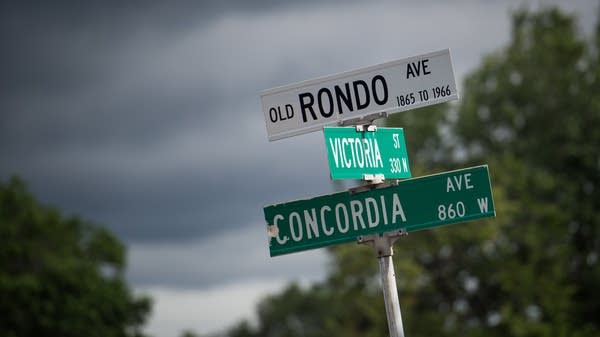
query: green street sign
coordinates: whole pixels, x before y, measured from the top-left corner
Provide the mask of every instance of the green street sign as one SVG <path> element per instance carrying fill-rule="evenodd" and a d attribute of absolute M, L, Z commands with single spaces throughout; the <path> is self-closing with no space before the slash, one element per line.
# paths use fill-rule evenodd
<path fill-rule="evenodd" d="M 404 139 L 404 132 L 402 128 L 378 128 L 374 131 L 357 131 L 356 127 L 324 127 L 324 133 L 331 175 L 331 179 L 364 179 L 370 176 L 382 176 L 386 179 L 398 179 L 411 177 L 406 146 Z"/>
<path fill-rule="evenodd" d="M 495 212 L 487 164 L 485 165 L 400 181 L 397 185 L 356 193 L 345 191 L 317 197 L 268 206 L 263 208 L 269 236 L 270 255 L 275 256 L 347 242 L 355 241 L 357 237 L 376 233 L 380 234 L 403 229 L 409 232 L 444 225 L 495 216 Z"/>

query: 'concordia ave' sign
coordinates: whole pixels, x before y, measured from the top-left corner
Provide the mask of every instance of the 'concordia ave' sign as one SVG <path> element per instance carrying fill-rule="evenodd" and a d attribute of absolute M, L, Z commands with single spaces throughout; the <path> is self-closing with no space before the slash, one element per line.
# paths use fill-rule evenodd
<path fill-rule="evenodd" d="M 261 93 L 261 98 L 269 141 L 275 140 L 318 130 L 324 126 L 338 123 L 343 121 L 376 113 L 392 113 L 457 99 L 458 97 L 449 49 L 439 51 L 356 70 L 267 90 Z"/>
<path fill-rule="evenodd" d="M 274 256 L 316 248 L 339 243 L 354 241 L 357 237 L 376 233 L 380 234 L 395 230 L 405 229 L 409 232 L 427 228 L 482 218 L 495 216 L 495 212 L 487 165 L 400 181 L 397 185 L 358 193 L 346 191 L 333 194 L 268 206 L 264 208 L 264 213 L 269 235 L 270 256 Z"/>

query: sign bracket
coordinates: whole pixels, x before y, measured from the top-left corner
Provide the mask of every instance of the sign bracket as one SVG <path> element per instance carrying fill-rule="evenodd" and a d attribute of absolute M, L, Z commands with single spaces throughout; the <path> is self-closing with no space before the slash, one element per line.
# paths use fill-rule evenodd
<path fill-rule="evenodd" d="M 349 188 L 348 191 L 351 194 L 355 194 L 371 190 L 389 187 L 398 185 L 399 180 L 395 179 L 389 180 L 383 180 L 379 181 L 379 182 L 374 179 L 375 180 L 371 183 L 366 185 Z"/>
<path fill-rule="evenodd" d="M 373 184 L 380 184 L 384 182 L 385 181 L 385 177 L 384 174 L 364 174 L 363 176 L 363 180 L 371 182 Z"/>
<path fill-rule="evenodd" d="M 355 126 L 356 132 L 376 132 L 377 130 L 377 126 L 372 124 L 363 124 L 365 125 L 360 124 L 362 125 L 357 125 Z"/>
<path fill-rule="evenodd" d="M 367 244 L 375 249 L 375 252 L 379 262 L 382 285 L 387 318 L 388 328 L 390 332 L 390 337 L 404 337 L 404 333 L 401 313 L 392 257 L 393 255 L 393 243 L 398 240 L 401 236 L 409 234 L 404 228 L 397 231 L 387 232 L 382 235 L 375 234 L 364 236 L 359 236 L 356 241 L 360 244 Z"/>
<path fill-rule="evenodd" d="M 371 125 L 376 119 L 388 117 L 388 111 L 381 111 L 366 115 L 348 119 L 338 120 L 338 126 L 350 126 Z"/>
<path fill-rule="evenodd" d="M 408 235 L 407 230 L 403 228 L 395 231 L 386 232 L 381 235 L 375 234 L 360 236 L 356 239 L 358 244 L 366 244 L 374 248 L 376 252 L 376 257 L 381 258 L 379 257 L 393 256 L 393 244 L 402 236 Z"/>

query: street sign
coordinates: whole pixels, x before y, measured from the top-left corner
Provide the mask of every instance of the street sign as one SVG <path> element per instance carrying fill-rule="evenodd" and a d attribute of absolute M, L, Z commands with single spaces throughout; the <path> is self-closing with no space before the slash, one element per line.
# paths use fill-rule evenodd
<path fill-rule="evenodd" d="M 372 131 L 357 131 L 356 127 L 324 127 L 324 133 L 330 170 L 332 179 L 364 179 L 368 176 L 378 176 L 385 179 L 411 178 L 411 174 L 409 166 L 407 151 L 404 138 L 404 132 L 402 128 L 385 128 L 379 127 Z"/>
<path fill-rule="evenodd" d="M 444 225 L 495 216 L 495 212 L 487 165 L 474 167 L 401 181 L 397 185 L 356 193 L 346 191 L 333 194 L 268 206 L 263 208 L 269 236 L 270 255 L 274 256 L 327 246 L 340 243 L 354 241 L 360 236 L 378 233 L 382 233 L 404 229 L 409 232 Z"/>
<path fill-rule="evenodd" d="M 269 141 L 276 140 L 318 130 L 324 126 L 336 124 L 347 120 L 379 113 L 384 114 L 397 112 L 458 99 L 458 95 L 449 50 L 447 49 L 400 60 L 394 61 L 361 69 L 292 84 L 267 90 L 260 93 Z"/>

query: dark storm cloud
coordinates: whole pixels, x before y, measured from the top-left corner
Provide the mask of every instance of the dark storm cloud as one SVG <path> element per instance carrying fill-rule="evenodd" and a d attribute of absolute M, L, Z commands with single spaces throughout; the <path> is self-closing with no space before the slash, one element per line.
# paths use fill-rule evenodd
<path fill-rule="evenodd" d="M 268 258 L 268 246 L 265 230 L 256 231 L 254 227 L 255 223 L 233 231 L 224 231 L 222 236 L 214 237 L 200 237 L 196 240 L 175 245 L 168 244 L 134 244 L 130 255 L 131 267 L 127 274 L 129 279 L 135 283 L 144 286 L 171 286 L 175 285 L 180 288 L 212 287 L 235 282 L 243 278 L 267 280 L 282 279 L 286 278 L 290 275 L 296 275 L 292 278 L 308 278 L 314 280 L 322 277 L 326 262 L 324 250 L 307 251 L 300 254 L 289 254 L 284 257 Z M 154 272 L 157 265 L 161 267 L 161 273 Z M 302 269 L 301 275 L 297 272 Z"/>
<path fill-rule="evenodd" d="M 204 130 L 202 123 L 191 131 L 192 135 L 174 144 L 156 145 L 149 141 L 139 144 L 139 139 L 133 139 L 129 143 L 98 139 L 86 141 L 84 133 L 79 140 L 64 127 L 39 129 L 48 133 L 40 138 L 38 148 L 31 152 L 15 143 L 1 148 L 17 148 L 14 155 L 1 155 L 0 175 L 18 173 L 25 177 L 39 197 L 69 213 L 76 213 L 107 226 L 127 241 L 188 240 L 200 234 L 209 235 L 253 222 L 261 221 L 263 205 L 275 202 L 274 196 L 292 199 L 329 190 L 326 166 L 319 138 L 312 137 L 300 143 L 267 144 L 261 120 L 250 131 L 240 132 L 247 126 L 207 124 L 215 128 Z M 296 155 L 274 166 L 271 161 L 274 157 L 285 158 L 290 150 Z M 121 128 L 121 121 L 113 120 L 104 126 L 110 131 Z M 324 169 L 306 172 L 302 168 L 312 163 Z M 166 131 L 162 129 L 153 129 L 156 137 L 161 138 Z M 51 132 L 65 133 L 66 139 L 60 140 Z M 44 144 L 44 138 L 53 143 L 55 148 Z M 136 124 L 134 120 L 129 126 L 133 130 Z M 306 146 L 317 150 L 306 151 Z M 27 132 L 23 126 L 19 132 Z"/>
<path fill-rule="evenodd" d="M 0 144 L 0 159 L 35 156 L 43 152 L 68 150 L 72 146 L 89 148 L 110 146 L 133 147 L 146 146 L 185 125 L 197 122 L 209 113 L 214 118 L 218 103 L 224 100 L 223 87 L 212 87 L 210 75 L 203 67 L 211 67 L 209 60 L 218 60 L 220 56 L 215 49 L 222 53 L 228 41 L 218 41 L 219 46 L 211 45 L 197 46 L 198 50 L 185 50 L 179 55 L 168 55 L 169 48 L 175 48 L 179 37 L 186 34 L 195 34 L 202 27 L 217 20 L 227 13 L 256 13 L 290 6 L 288 1 L 173 1 L 156 3 L 105 1 L 92 3 L 54 2 L 3 2 L 0 6 L 0 36 L 2 47 L 0 55 Z M 262 87 L 244 88 L 228 86 L 230 96 L 255 95 Z M 195 64 L 184 65 L 193 58 L 198 59 L 200 69 L 194 68 Z M 178 78 L 186 72 L 190 74 L 186 83 Z M 178 63 L 184 69 L 175 69 Z M 160 57 L 171 57 L 163 61 Z"/>
<path fill-rule="evenodd" d="M 21 6 L 21 2 L 3 5 L 0 20 L 3 50 L 0 66 L 2 89 L 0 93 L 0 106 L 4 121 L 0 126 L 1 142 L 21 147 L 14 149 L 23 153 L 24 147 L 33 152 L 42 148 L 46 150 L 68 144 L 73 144 L 99 138 L 98 130 L 104 127 L 102 119 L 130 118 L 146 108 L 138 105 L 134 110 L 126 105 L 114 110 L 114 101 L 122 98 L 111 90 L 115 74 L 115 66 L 127 62 L 128 43 L 136 33 L 131 30 L 140 29 L 131 16 L 136 12 L 129 8 L 92 5 L 87 7 L 80 3 L 63 4 L 51 2 Z M 114 133 L 120 133 L 117 127 Z"/>
<path fill-rule="evenodd" d="M 204 95 L 178 95 L 168 92 L 158 92 L 160 88 L 125 89 L 121 92 L 113 90 L 110 85 L 85 91 L 75 90 L 54 95 L 29 93 L 25 92 L 2 98 L 0 105 L 3 111 L 4 122 L 0 125 L 0 142 L 12 145 L 3 149 L 4 154 L 12 157 L 38 155 L 59 151 L 72 151 L 78 148 L 95 149 L 101 147 L 124 147 L 133 150 L 145 146 L 150 146 L 164 135 L 175 131 L 178 125 L 191 123 L 202 117 L 198 112 L 198 106 L 209 111 L 219 98 L 219 94 L 208 89 L 203 90 Z"/>
<path fill-rule="evenodd" d="M 476 35 L 451 39 L 434 26 L 429 33 L 417 14 L 427 11 L 434 22 L 448 17 L 448 11 L 427 6 L 390 11 L 380 4 L 337 11 L 337 1 L 288 4 L 288 1 L 239 1 L 182 1 L 154 3 L 105 1 L 96 3 L 64 2 L 17 2 L 0 4 L 0 179 L 16 172 L 28 181 L 33 191 L 45 202 L 108 226 L 128 241 L 180 240 L 242 226 L 251 221 L 261 221 L 261 208 L 266 204 L 326 193 L 331 189 L 320 136 L 313 135 L 267 144 L 258 93 L 267 88 L 401 56 L 454 46 L 458 65 L 471 41 L 485 40 Z M 412 31 L 432 38 L 414 40 L 407 32 Z M 464 32 L 480 32 L 465 24 Z M 407 23 L 396 18 L 405 12 Z"/>
<path fill-rule="evenodd" d="M 129 131 L 129 134 L 156 129 L 157 125 L 167 128 L 169 123 L 189 123 L 190 106 L 212 108 L 211 102 L 219 97 L 218 91 L 203 87 L 200 77 L 194 88 L 203 95 L 188 96 L 168 92 L 157 95 L 156 91 L 165 90 L 160 85 L 148 86 L 136 91 L 129 88 L 115 88 L 115 74 L 128 78 L 133 86 L 156 78 L 141 78 L 135 83 L 135 77 L 144 75 L 135 72 L 137 64 L 152 61 L 154 54 L 170 47 L 176 37 L 199 29 L 227 14 L 236 13 L 257 13 L 292 6 L 289 1 L 180 1 L 158 2 L 126 1 L 76 2 L 20 2 L 0 3 L 0 38 L 2 45 L 0 56 L 0 107 L 3 118 L 12 122 L 0 125 L 3 143 L 9 141 L 8 137 L 17 133 L 14 122 L 23 124 L 35 119 L 35 123 L 26 126 L 35 129 L 38 123 L 43 130 L 67 128 L 70 132 L 68 137 L 87 140 L 76 133 L 97 137 L 88 125 L 101 125 L 92 119 L 120 118 L 123 129 L 135 124 L 133 119 L 146 124 Z M 211 53 L 213 46 L 207 45 L 196 57 L 201 58 Z M 56 141 L 72 142 L 64 136 L 56 136 Z M 45 136 L 43 131 L 33 130 L 40 138 Z M 114 132 L 117 137 L 124 131 L 117 128 Z M 86 125 L 77 119 L 85 115 Z M 40 140 L 33 137 L 32 144 Z M 115 108 L 115 100 L 119 106 Z"/>
<path fill-rule="evenodd" d="M 268 195 L 290 195 L 289 190 L 306 191 L 308 186 L 319 187 L 323 183 L 289 179 L 287 186 L 276 187 L 266 172 L 271 169 L 264 160 L 255 162 L 247 153 L 260 152 L 260 146 L 267 146 L 257 94 L 262 87 L 244 87 L 244 83 L 234 86 L 232 81 L 216 83 L 213 69 L 226 46 L 218 45 L 194 46 L 190 49 L 178 50 L 180 37 L 201 32 L 202 28 L 228 12 L 247 13 L 278 9 L 288 5 L 283 1 L 219 1 L 211 2 L 181 1 L 160 3 L 103 1 L 96 3 L 64 2 L 17 2 L 0 4 L 0 38 L 3 46 L 0 59 L 0 177 L 4 179 L 11 174 L 21 175 L 44 202 L 108 226 L 127 241 L 182 240 L 199 234 L 208 235 L 260 219 L 262 205 L 272 201 Z M 198 150 L 193 149 L 175 158 L 161 144 L 177 136 L 182 130 L 202 134 L 216 128 L 221 130 L 207 139 L 198 139 Z M 238 135 L 240 145 L 226 144 L 218 139 L 244 130 L 249 120 L 260 120 L 254 134 L 264 142 L 258 145 L 246 135 Z M 226 95 L 252 101 L 256 116 L 245 116 L 227 101 Z M 238 127 L 229 126 L 225 115 L 237 114 Z M 181 162 L 195 156 L 202 157 L 187 167 Z M 225 146 L 234 151 L 225 155 L 217 149 Z"/>
<path fill-rule="evenodd" d="M 288 2 L 167 2 L 158 4 L 109 2 L 86 5 L 78 3 L 56 3 L 3 5 L 0 17 L 3 51 L 0 55 L 0 114 L 0 175 L 19 174 L 29 182 L 32 189 L 43 201 L 107 226 L 128 242 L 155 242 L 167 240 L 188 240 L 201 235 L 210 235 L 251 223 L 262 223 L 262 205 L 326 193 L 331 190 L 321 137 L 314 135 L 267 144 L 258 96 L 260 90 L 327 71 L 346 70 L 339 58 L 323 58 L 315 51 L 328 45 L 327 31 L 307 24 L 308 20 L 321 20 L 328 17 L 304 4 L 303 14 L 294 18 L 293 26 L 321 39 L 307 39 L 296 31 L 280 34 L 271 24 L 285 22 L 276 15 Z M 251 22 L 254 32 L 250 41 L 242 29 L 249 27 L 244 15 L 261 13 L 266 10 L 276 13 Z M 220 18 L 233 14 L 235 19 L 219 26 Z M 305 38 L 306 49 L 296 47 L 298 37 Z M 177 141 L 177 137 L 186 132 L 197 136 Z M 353 25 L 353 18 L 343 20 Z M 243 64 L 250 57 L 253 63 Z M 283 53 L 285 47 L 294 49 Z"/>
<path fill-rule="evenodd" d="M 330 189 L 327 172 L 314 172 L 313 176 L 291 170 L 288 177 L 279 176 L 265 163 L 251 163 L 240 167 L 222 166 L 215 170 L 195 166 L 185 170 L 172 170 L 163 174 L 142 168 L 125 172 L 111 172 L 109 165 L 107 171 L 98 173 L 98 169 L 65 169 L 63 175 L 56 170 L 47 174 L 43 171 L 30 175 L 35 177 L 32 183 L 42 187 L 38 192 L 69 211 L 83 214 L 87 217 L 106 225 L 127 241 L 179 241 L 192 239 L 199 236 L 209 236 L 224 230 L 229 230 L 252 223 L 262 223 L 262 206 L 278 202 L 275 198 L 293 199 L 310 196 L 316 193 L 327 193 Z M 262 233 L 262 226 L 255 229 Z"/>

